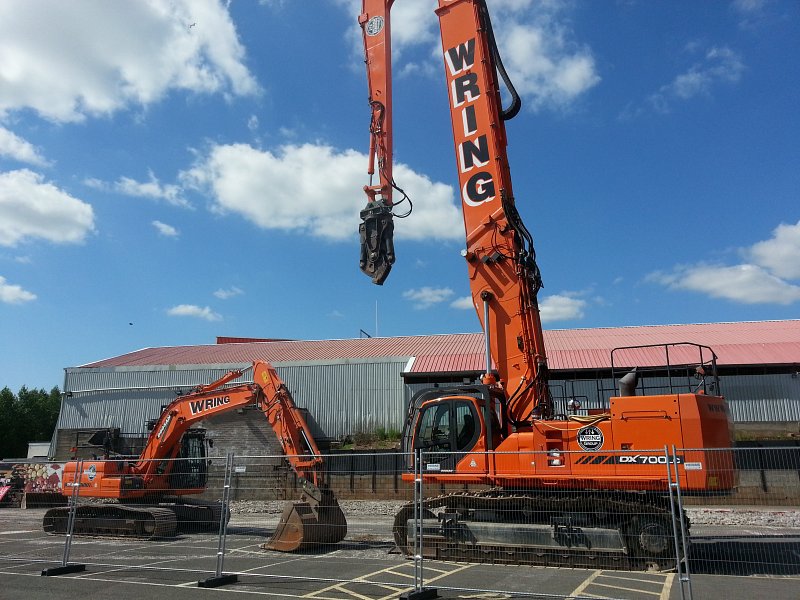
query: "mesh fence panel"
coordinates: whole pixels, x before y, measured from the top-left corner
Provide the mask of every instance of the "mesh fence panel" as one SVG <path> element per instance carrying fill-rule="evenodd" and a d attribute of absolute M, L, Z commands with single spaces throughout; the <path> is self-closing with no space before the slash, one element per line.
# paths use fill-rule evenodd
<path fill-rule="evenodd" d="M 498 595 L 562 598 L 597 597 L 628 599 L 635 590 L 669 596 L 670 587 L 688 578 L 698 597 L 713 594 L 722 574 L 742 591 L 768 576 L 778 599 L 800 572 L 800 448 L 732 450 L 674 449 L 631 453 L 541 452 L 471 454 L 423 451 L 420 467 L 425 475 L 415 519 L 412 457 L 399 453 L 340 453 L 324 456 L 313 486 L 294 473 L 286 456 L 238 456 L 203 459 L 202 464 L 184 458 L 142 467 L 155 474 L 144 495 L 130 482 L 116 485 L 141 498 L 126 502 L 85 494 L 123 468 L 119 461 L 83 460 L 74 534 L 69 544 L 63 532 L 44 533 L 42 523 L 51 508 L 35 506 L 47 494 L 63 501 L 64 495 L 27 489 L 18 504 L 0 504 L 0 564 L 14 571 L 62 564 L 68 546 L 68 562 L 85 564 L 89 574 L 110 580 L 157 581 L 162 584 L 193 585 L 221 574 L 236 575 L 238 590 L 319 598 L 389 599 L 416 587 L 445 589 L 450 596 Z M 462 475 L 458 484 L 447 479 L 457 462 L 461 472 L 491 466 L 502 491 Z M 29 481 L 48 481 L 54 473 L 36 463 L 19 463 L 23 492 Z M 536 490 L 518 473 L 549 473 Z M 626 488 L 608 476 L 611 466 L 633 483 Z M 146 511 L 148 520 L 101 509 Z M 421 524 L 421 552 L 414 551 Z M 631 473 L 652 482 L 644 487 Z M 61 481 L 71 490 L 69 473 Z M 176 491 L 197 493 L 171 497 Z"/>
<path fill-rule="evenodd" d="M 730 494 L 716 494 L 712 492 L 683 493 L 683 507 L 691 524 L 690 566 L 694 576 L 706 574 L 741 575 L 800 575 L 800 448 L 795 447 L 779 448 L 749 448 L 729 450 L 677 450 L 687 456 L 686 469 L 698 468 L 688 473 L 702 475 L 701 465 L 716 469 L 737 482 L 736 490 Z M 689 461 L 694 456 L 697 461 Z"/>
<path fill-rule="evenodd" d="M 61 465 L 34 461 L 17 461 L 12 463 L 3 463 L 0 472 L 0 487 L 3 491 L 0 504 L 0 559 L 18 569 L 20 565 L 28 564 L 38 568 L 52 564 L 61 564 L 64 553 L 64 539 L 45 535 L 41 527 L 43 514 L 52 507 L 66 505 L 66 499 L 61 493 Z"/>

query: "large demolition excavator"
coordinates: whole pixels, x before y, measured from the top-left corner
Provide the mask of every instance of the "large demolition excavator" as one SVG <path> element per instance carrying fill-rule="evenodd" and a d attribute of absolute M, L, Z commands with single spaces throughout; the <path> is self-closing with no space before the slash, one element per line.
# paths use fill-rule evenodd
<path fill-rule="evenodd" d="M 676 521 L 669 503 L 665 447 L 713 449 L 685 451 L 674 460 L 683 493 L 728 493 L 736 484 L 731 447 L 731 417 L 725 400 L 719 393 L 715 354 L 704 345 L 679 344 L 616 350 L 627 374 L 619 380 L 620 391 L 609 390 L 606 408 L 580 415 L 574 400 L 569 409 L 558 406 L 551 394 L 537 295 L 543 285 L 531 237 L 516 208 L 509 171 L 505 122 L 519 112 L 520 104 L 500 59 L 485 0 L 438 0 L 438 10 L 466 239 L 464 252 L 473 302 L 485 333 L 486 371 L 479 384 L 423 390 L 410 400 L 402 441 L 405 453 L 422 449 L 422 465 L 409 464 L 404 480 L 413 481 L 412 470 L 420 472 L 425 484 L 451 484 L 460 490 L 425 499 L 423 513 L 423 554 L 443 559 L 539 564 L 560 564 L 606 566 L 636 563 L 646 568 L 674 568 L 676 559 L 670 536 Z M 393 191 L 399 190 L 392 177 L 390 10 L 394 0 L 364 0 L 361 15 L 371 106 L 369 175 L 373 177 L 376 161 L 379 180 L 365 187 L 368 203 L 361 215 L 361 268 L 376 284 L 383 284 L 395 259 L 392 233 Z M 407 505 L 395 516 L 394 535 L 397 545 L 408 553 L 414 544 L 413 506 Z M 502 108 L 499 79 L 503 80 L 512 98 L 508 108 Z M 648 379 L 642 368 L 655 366 L 657 379 Z M 486 491 L 464 491 L 466 483 Z"/>
<path fill-rule="evenodd" d="M 218 502 L 187 501 L 184 496 L 201 494 L 206 490 L 208 467 L 204 430 L 190 428 L 201 420 L 236 409 L 255 407 L 263 413 L 274 431 L 286 457 L 299 478 L 303 490 L 301 500 L 287 503 L 275 532 L 264 548 L 281 551 L 295 551 L 321 543 L 331 544 L 341 541 L 347 533 L 345 517 L 335 497 L 323 479 L 322 457 L 306 422 L 285 385 L 270 364 L 258 361 L 249 369 L 232 371 L 210 384 L 198 386 L 195 390 L 172 401 L 162 412 L 151 431 L 144 449 L 139 457 L 108 456 L 106 460 L 71 461 L 65 465 L 62 480 L 63 494 L 95 499 L 112 499 L 118 502 L 85 503 L 78 506 L 74 520 L 73 534 L 149 539 L 174 536 L 177 532 L 219 527 L 223 506 Z M 46 532 L 64 534 L 67 529 L 70 507 L 58 507 L 45 512 L 43 527 Z M 224 387 L 251 369 L 254 383 Z"/>

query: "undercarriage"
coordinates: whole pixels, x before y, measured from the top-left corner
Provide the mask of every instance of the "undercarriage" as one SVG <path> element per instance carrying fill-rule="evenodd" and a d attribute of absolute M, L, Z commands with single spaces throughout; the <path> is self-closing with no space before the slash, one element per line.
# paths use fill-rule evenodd
<path fill-rule="evenodd" d="M 458 492 L 425 499 L 422 504 L 422 526 L 423 556 L 436 559 L 478 562 L 664 571 L 675 570 L 679 561 L 675 553 L 673 527 L 681 524 L 671 515 L 669 497 L 635 492 L 582 492 L 491 489 L 484 492 Z M 407 554 L 412 554 L 417 531 L 414 519 L 414 504 L 407 504 L 396 514 L 393 531 L 397 546 Z"/>
<path fill-rule="evenodd" d="M 73 528 L 73 535 L 104 537 L 147 539 L 168 538 L 180 533 L 189 533 L 218 530 L 222 514 L 222 504 L 217 502 L 185 501 L 166 501 L 153 505 L 108 503 L 90 503 L 76 507 Z M 42 521 L 44 532 L 63 535 L 67 533 L 70 511 L 70 507 L 60 507 L 47 510 Z"/>

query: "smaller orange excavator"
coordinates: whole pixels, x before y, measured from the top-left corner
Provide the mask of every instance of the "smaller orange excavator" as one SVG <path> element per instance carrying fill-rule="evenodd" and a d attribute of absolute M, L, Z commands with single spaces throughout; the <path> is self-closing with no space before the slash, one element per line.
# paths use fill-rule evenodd
<path fill-rule="evenodd" d="M 239 408 L 255 406 L 264 413 L 292 467 L 299 476 L 303 489 L 301 500 L 287 503 L 274 535 L 263 547 L 267 549 L 289 552 L 319 544 L 332 544 L 341 541 L 348 531 L 345 517 L 334 495 L 323 481 L 322 458 L 308 426 L 285 385 L 272 365 L 257 361 L 249 369 L 232 371 L 210 384 L 198 386 L 193 392 L 177 398 L 164 409 L 149 435 L 145 448 L 137 458 L 119 457 L 108 460 L 71 461 L 65 465 L 62 481 L 62 495 L 79 497 L 118 500 L 78 505 L 72 532 L 77 535 L 128 537 L 147 539 L 174 536 L 176 532 L 197 530 L 199 525 L 218 528 L 222 514 L 222 503 L 184 500 L 184 496 L 201 494 L 206 490 L 208 475 L 204 430 L 189 428 L 203 419 Z M 61 506 L 45 512 L 43 527 L 47 533 L 66 534 L 70 508 Z M 251 369 L 254 383 L 223 387 Z"/>

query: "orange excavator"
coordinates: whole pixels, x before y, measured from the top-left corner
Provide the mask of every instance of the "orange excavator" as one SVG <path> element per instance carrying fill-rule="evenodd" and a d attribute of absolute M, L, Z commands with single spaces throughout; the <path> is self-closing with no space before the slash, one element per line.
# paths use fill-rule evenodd
<path fill-rule="evenodd" d="M 444 559 L 543 564 L 583 564 L 609 567 L 622 562 L 674 569 L 676 559 L 671 536 L 676 520 L 671 509 L 667 463 L 674 463 L 683 494 L 728 493 L 737 483 L 731 448 L 731 416 L 716 376 L 716 357 L 710 348 L 690 343 L 614 350 L 611 357 L 612 375 L 602 408 L 583 412 L 574 398 L 560 406 L 551 394 L 538 300 L 542 281 L 531 236 L 516 208 L 508 161 L 505 122 L 519 112 L 521 102 L 502 65 L 485 0 L 437 0 L 466 240 L 465 257 L 473 302 L 485 334 L 486 370 L 479 384 L 423 390 L 411 398 L 403 433 L 403 450 L 410 455 L 421 450 L 421 465 L 410 461 L 404 479 L 411 482 L 418 471 L 424 483 L 459 490 L 425 499 L 422 514 L 424 554 Z M 398 190 L 392 176 L 390 9 L 394 0 L 363 0 L 360 22 L 363 33 L 371 106 L 369 175 L 377 171 L 380 180 L 365 187 L 368 202 L 361 214 L 361 268 L 376 284 L 383 284 L 395 259 L 392 238 L 393 192 Z M 412 504 L 397 513 L 393 533 L 398 546 L 409 553 L 416 542 Z M 502 107 L 500 80 L 510 93 L 510 106 Z M 665 449 L 673 447 L 688 449 L 669 461 Z"/>
<path fill-rule="evenodd" d="M 150 433 L 145 447 L 139 458 L 111 457 L 106 460 L 71 461 L 65 465 L 62 480 L 62 495 L 116 500 L 112 502 L 85 503 L 77 507 L 73 532 L 78 535 L 129 537 L 148 539 L 173 536 L 179 531 L 191 531 L 203 526 L 218 528 L 222 514 L 222 504 L 217 502 L 190 502 L 182 497 L 205 492 L 208 477 L 204 430 L 190 428 L 201 420 L 232 410 L 253 406 L 261 410 L 274 431 L 286 457 L 298 476 L 303 488 L 301 500 L 287 503 L 274 535 L 263 547 L 281 551 L 293 551 L 321 543 L 331 544 L 341 541 L 346 535 L 347 527 L 344 515 L 335 497 L 323 480 L 322 457 L 309 428 L 291 395 L 274 368 L 268 363 L 257 361 L 249 369 L 232 371 L 210 384 L 199 386 L 189 394 L 177 398 L 164 409 Z M 49 533 L 66 533 L 70 508 L 60 507 L 45 512 L 42 528 Z M 224 387 L 251 369 L 254 383 Z"/>

